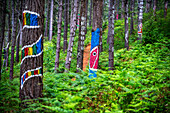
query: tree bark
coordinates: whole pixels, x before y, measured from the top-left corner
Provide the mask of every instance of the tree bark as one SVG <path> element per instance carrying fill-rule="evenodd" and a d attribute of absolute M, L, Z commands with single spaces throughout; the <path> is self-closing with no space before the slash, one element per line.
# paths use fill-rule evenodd
<path fill-rule="evenodd" d="M 78 3 L 77 5 L 77 0 L 74 0 L 74 9 L 72 11 L 73 16 L 71 16 L 72 18 L 71 26 L 70 33 L 70 39 L 67 51 L 67 54 L 65 66 L 66 70 L 65 69 L 66 73 L 69 69 L 70 71 L 71 59 L 73 46 L 75 34 L 76 26 L 76 21 L 77 9 Z"/>
<path fill-rule="evenodd" d="M 125 10 L 124 8 L 125 12 L 125 49 L 126 47 L 128 51 L 129 49 L 129 37 L 128 24 L 128 0 L 125 0 Z"/>
<path fill-rule="evenodd" d="M 29 0 L 25 1 L 25 10 L 23 11 L 23 15 L 27 15 L 25 20 L 25 16 L 24 16 L 23 23 L 27 22 L 25 23 L 27 24 L 23 24 L 23 30 L 22 49 L 22 57 L 20 71 L 20 95 L 21 100 L 30 99 L 35 99 L 39 97 L 41 98 L 42 97 L 43 83 L 43 36 L 42 36 L 44 32 L 44 4 L 45 4 L 44 0 Z M 27 105 L 23 103 L 22 106 Z M 30 25 L 29 23 L 29 18 L 30 20 Z M 30 27 L 31 26 L 29 25 L 33 26 L 35 27 Z M 30 12 L 25 12 L 28 11 Z"/>
<path fill-rule="evenodd" d="M 156 15 L 156 11 L 157 5 L 156 7 L 157 3 L 157 0 L 154 0 L 154 7 L 153 8 L 154 12 L 153 13 L 155 17 Z"/>
<path fill-rule="evenodd" d="M 68 10 L 69 12 L 68 7 L 68 0 L 65 0 L 64 11 L 64 34 L 63 39 L 64 37 L 63 44 L 63 52 L 65 52 L 67 48 L 67 38 L 68 24 Z"/>
<path fill-rule="evenodd" d="M 125 17 L 124 12 L 125 14 L 124 8 L 125 10 L 125 0 L 122 0 L 122 6 L 121 15 L 121 19 L 125 18 L 124 15 Z"/>
<path fill-rule="evenodd" d="M 152 0 L 146 0 L 146 8 L 145 12 L 148 13 L 150 10 L 152 2 Z"/>
<path fill-rule="evenodd" d="M 108 20 L 109 22 L 108 29 L 108 33 L 109 47 L 109 70 L 113 70 L 114 68 L 114 23 L 115 13 L 115 9 L 114 4 L 115 0 L 110 0 L 109 7 L 109 16 Z"/>
<path fill-rule="evenodd" d="M 142 32 L 143 24 L 142 26 L 143 13 L 143 0 L 139 0 L 138 3 L 138 8 L 139 12 L 138 17 L 138 37 L 139 35 L 138 40 L 140 40 L 142 41 Z"/>
<path fill-rule="evenodd" d="M 166 18 L 167 14 L 168 2 L 168 0 L 165 0 L 164 3 L 164 18 Z"/>
<path fill-rule="evenodd" d="M 55 58 L 55 71 L 57 68 L 59 68 L 59 56 L 60 56 L 61 23 L 62 24 L 62 0 L 59 0 L 59 11 L 58 11 L 59 12 L 58 15 L 59 15 L 59 18 L 58 18 L 58 27 L 57 28 L 58 28 L 58 33 L 57 33 L 57 48 L 56 48 L 56 58 Z M 67 22 L 67 20 L 64 21 Z M 66 7 L 65 9 L 67 9 Z M 65 4 L 67 4 L 65 3 Z M 65 5 L 66 6 L 66 5 Z M 67 33 L 67 32 L 66 33 Z"/>
<path fill-rule="evenodd" d="M 45 28 L 44 37 L 47 37 L 48 35 L 48 25 L 49 21 L 48 23 L 49 19 L 49 12 L 50 0 L 47 0 L 47 9 L 46 14 L 47 12 L 46 17 L 46 21 Z"/>
<path fill-rule="evenodd" d="M 77 72 L 78 72 L 83 69 L 83 59 L 84 45 L 85 33 L 85 29 L 86 25 L 85 27 L 86 21 L 86 10 L 87 4 L 86 6 L 87 0 L 81 0 L 81 6 L 80 15 L 80 19 L 79 34 L 79 38 L 77 52 Z"/>
<path fill-rule="evenodd" d="M 87 34 L 87 24 L 88 12 L 88 0 L 86 2 L 87 7 L 86 5 L 86 15 L 85 28 L 85 34 Z"/>
<path fill-rule="evenodd" d="M 50 19 L 49 32 L 49 40 L 52 40 L 53 30 L 53 6 L 54 8 L 53 4 L 53 0 L 51 0 L 51 6 L 50 15 Z"/>
<path fill-rule="evenodd" d="M 0 19 L 0 27 L 1 31 L 0 35 L 1 33 L 0 38 L 0 81 L 1 79 L 1 69 L 2 65 L 1 60 L 2 52 L 2 48 L 4 39 L 5 27 L 5 23 L 6 9 L 6 0 L 1 0 L 0 3 L 1 4 L 0 7 L 0 12 L 1 10 L 0 14 L 1 18 Z"/>
<path fill-rule="evenodd" d="M 134 2 L 136 1 L 132 0 L 131 1 L 131 9 L 130 7 L 131 15 L 131 19 L 130 30 L 130 34 L 132 34 L 134 30 L 134 25 L 133 21 L 134 13 Z"/>
<path fill-rule="evenodd" d="M 93 0 L 90 0 L 90 13 L 89 22 L 89 26 L 91 26 L 91 22 L 92 14 L 92 6 Z"/>

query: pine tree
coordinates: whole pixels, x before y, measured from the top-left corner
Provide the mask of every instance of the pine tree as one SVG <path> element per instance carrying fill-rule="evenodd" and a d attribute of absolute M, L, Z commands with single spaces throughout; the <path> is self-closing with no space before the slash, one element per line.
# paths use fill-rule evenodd
<path fill-rule="evenodd" d="M 89 22 L 89 26 L 91 26 L 91 22 L 92 14 L 92 6 L 93 0 L 90 0 L 90 13 Z"/>
<path fill-rule="evenodd" d="M 131 1 L 131 9 L 130 7 L 131 15 L 131 19 L 130 30 L 130 34 L 132 34 L 134 30 L 134 24 L 133 20 L 134 14 L 134 2 L 136 1 L 132 0 Z"/>
<path fill-rule="evenodd" d="M 49 19 L 49 10 L 50 4 L 50 0 L 47 0 L 47 7 L 46 11 L 47 9 L 46 14 L 46 21 L 45 28 L 44 37 L 47 37 L 48 33 L 48 25 L 49 21 L 48 23 Z"/>
<path fill-rule="evenodd" d="M 53 0 L 51 0 L 51 7 L 50 14 L 50 18 L 49 31 L 49 40 L 52 40 L 53 30 L 53 9 L 54 5 L 53 7 L 54 3 Z"/>
<path fill-rule="evenodd" d="M 125 49 L 126 47 L 128 51 L 129 49 L 129 37 L 128 24 L 128 0 L 125 0 L 124 4 L 125 3 L 124 11 L 125 9 L 125 16 L 124 14 L 125 18 Z"/>
<path fill-rule="evenodd" d="M 143 13 L 143 0 L 139 0 L 138 3 L 139 14 L 138 15 L 138 37 L 139 35 L 138 39 L 142 41 L 142 28 L 143 24 L 142 26 Z"/>

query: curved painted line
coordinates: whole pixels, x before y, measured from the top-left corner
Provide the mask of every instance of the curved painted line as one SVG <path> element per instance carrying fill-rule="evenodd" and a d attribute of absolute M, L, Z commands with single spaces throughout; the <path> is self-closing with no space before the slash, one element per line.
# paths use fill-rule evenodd
<path fill-rule="evenodd" d="M 41 16 L 37 13 L 32 11 L 26 10 L 24 10 L 23 13 L 27 13 L 34 14 L 38 16 Z"/>
<path fill-rule="evenodd" d="M 23 29 L 26 28 L 40 28 L 39 24 L 38 26 L 31 26 L 25 25 L 24 24 Z"/>

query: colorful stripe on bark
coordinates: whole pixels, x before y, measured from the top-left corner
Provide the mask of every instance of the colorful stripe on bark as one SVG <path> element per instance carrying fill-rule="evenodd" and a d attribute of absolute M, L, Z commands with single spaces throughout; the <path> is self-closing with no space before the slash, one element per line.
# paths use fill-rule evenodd
<path fill-rule="evenodd" d="M 139 24 L 138 28 L 139 26 L 139 29 L 138 34 L 142 34 L 142 28 L 143 28 L 142 24 L 143 23 Z"/>
<path fill-rule="evenodd" d="M 96 31 L 92 32 L 91 43 L 90 57 L 89 72 L 89 78 L 93 78 L 97 77 L 97 73 L 96 75 L 98 65 L 99 57 L 99 46 L 98 48 L 99 44 L 100 30 L 101 29 L 97 28 Z"/>

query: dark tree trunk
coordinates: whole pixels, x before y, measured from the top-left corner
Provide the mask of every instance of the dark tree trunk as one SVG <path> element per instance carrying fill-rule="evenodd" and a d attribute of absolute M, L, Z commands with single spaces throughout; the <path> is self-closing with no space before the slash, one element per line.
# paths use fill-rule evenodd
<path fill-rule="evenodd" d="M 119 19 L 119 10 L 120 0 L 118 0 L 117 5 L 117 13 L 116 18 Z"/>
<path fill-rule="evenodd" d="M 131 15 L 131 19 L 130 30 L 130 34 L 132 34 L 134 30 L 134 24 L 133 20 L 134 14 L 134 2 L 136 1 L 132 0 L 131 1 L 131 9 L 130 7 Z"/>
<path fill-rule="evenodd" d="M 168 0 L 165 0 L 164 3 L 164 18 L 166 18 L 167 14 L 168 2 Z"/>
<path fill-rule="evenodd" d="M 142 26 L 143 13 L 143 0 L 139 0 L 138 3 L 138 8 L 139 12 L 138 17 L 138 37 L 139 35 L 138 40 L 140 40 L 142 41 L 142 28 L 143 24 Z"/>
<path fill-rule="evenodd" d="M 23 11 L 23 15 L 25 15 L 23 21 L 24 24 L 23 29 L 22 49 L 22 56 L 20 72 L 20 96 L 21 100 L 30 99 L 35 99 L 39 97 L 41 98 L 42 97 L 43 83 L 43 36 L 42 36 L 44 32 L 44 4 L 45 4 L 44 0 L 29 0 L 25 1 L 25 10 Z M 30 21 L 30 25 L 31 23 L 34 27 L 35 28 L 31 28 L 29 24 L 29 19 Z M 25 12 L 27 11 L 32 11 L 30 12 Z M 33 16 L 34 18 L 31 17 Z"/>
<path fill-rule="evenodd" d="M 90 13 L 89 22 L 89 26 L 91 26 L 91 22 L 92 14 L 92 6 L 93 0 L 90 0 Z"/>
<path fill-rule="evenodd" d="M 53 0 L 51 0 L 51 7 L 50 14 L 50 18 L 49 31 L 49 40 L 52 40 L 53 30 L 53 4 L 54 6 Z"/>
<path fill-rule="evenodd" d="M 0 17 L 1 15 L 0 22 L 0 27 L 1 31 L 0 35 L 1 33 L 0 38 L 0 81 L 1 79 L 1 71 L 2 63 L 1 63 L 2 49 L 3 44 L 5 29 L 5 23 L 6 9 L 6 0 L 1 0 L 0 3 L 1 4 L 0 7 Z"/>
<path fill-rule="evenodd" d="M 153 13 L 155 17 L 156 15 L 156 11 L 157 5 L 156 7 L 157 3 L 157 0 L 154 0 L 154 7 L 153 8 L 154 12 Z"/>
<path fill-rule="evenodd" d="M 125 6 L 125 0 L 122 0 L 122 6 L 121 15 L 121 19 L 125 18 L 124 16 L 125 10 L 124 12 Z"/>
<path fill-rule="evenodd" d="M 15 8 L 15 0 L 12 0 L 12 39 L 11 54 L 10 69 L 10 80 L 14 79 L 13 78 L 13 73 L 14 59 L 15 48 L 16 38 L 16 24 L 17 20 L 16 13 L 17 15 Z"/>
<path fill-rule="evenodd" d="M 86 2 L 86 15 L 85 28 L 85 34 L 87 34 L 87 24 L 88 12 L 88 0 Z"/>
<path fill-rule="evenodd" d="M 63 44 L 63 51 L 64 53 L 67 48 L 67 38 L 68 24 L 68 11 L 69 13 L 68 6 L 68 0 L 65 0 L 64 11 L 64 34 L 63 39 L 64 37 Z"/>
<path fill-rule="evenodd" d="M 49 21 L 48 23 L 49 17 L 49 12 L 50 0 L 47 0 L 47 9 L 46 14 L 47 12 L 46 17 L 46 21 L 45 28 L 44 37 L 47 37 L 48 35 L 48 25 Z"/>
<path fill-rule="evenodd" d="M 79 0 L 74 0 L 74 3 L 73 1 L 74 5 L 72 11 L 72 16 L 71 14 L 72 19 L 70 20 L 72 20 L 70 24 L 71 24 L 70 35 L 70 39 L 67 51 L 67 54 L 65 66 L 66 70 L 65 69 L 66 73 L 69 69 L 70 71 L 71 59 L 73 46 L 75 34 L 75 29 L 76 31 L 75 27 L 76 29 L 76 22 L 77 8 L 77 4 L 78 6 L 77 1 Z"/>
<path fill-rule="evenodd" d="M 125 0 L 125 10 L 124 8 L 125 12 L 125 49 L 126 47 L 128 51 L 129 49 L 129 37 L 128 24 L 128 0 Z"/>
<path fill-rule="evenodd" d="M 81 71 L 78 69 L 81 69 L 82 71 L 83 67 L 83 58 L 84 46 L 85 32 L 86 17 L 86 10 L 87 4 L 86 6 L 87 0 L 81 0 L 81 6 L 80 15 L 80 19 L 79 34 L 79 38 L 77 52 L 77 72 Z"/>
<path fill-rule="evenodd" d="M 61 35 L 61 31 L 62 17 L 62 0 L 59 0 L 59 9 L 58 13 L 59 11 L 58 15 L 59 15 L 58 21 L 58 25 L 57 29 L 58 27 L 57 40 L 57 45 L 56 52 L 55 65 L 55 71 L 58 67 L 59 69 L 59 62 L 60 48 L 60 43 Z M 66 3 L 65 2 L 65 4 L 66 4 Z M 66 8 L 65 7 L 65 9 L 66 9 Z M 67 20 L 66 19 L 66 21 L 67 21 Z"/>
<path fill-rule="evenodd" d="M 70 19 L 70 0 L 67 0 L 68 5 L 67 6 L 67 19 L 68 17 L 67 22 L 69 25 Z"/>
<path fill-rule="evenodd" d="M 78 0 L 77 3 L 78 4 L 77 9 L 76 24 L 77 25 L 76 28 L 77 30 L 79 27 L 79 23 L 80 25 L 79 21 L 79 17 L 80 11 L 79 13 L 80 9 L 79 8 L 80 4 L 80 0 Z"/>
<path fill-rule="evenodd" d="M 109 17 L 108 21 L 109 21 L 108 29 L 108 33 L 109 47 L 109 70 L 113 70 L 114 68 L 114 24 L 115 10 L 114 3 L 115 1 L 114 0 L 110 0 L 109 7 Z"/>

